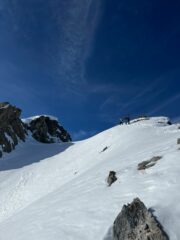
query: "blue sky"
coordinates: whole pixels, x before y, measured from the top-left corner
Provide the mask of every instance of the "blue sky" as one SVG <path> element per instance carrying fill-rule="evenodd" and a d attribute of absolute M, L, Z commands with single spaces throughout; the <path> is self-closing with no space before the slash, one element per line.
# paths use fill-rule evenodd
<path fill-rule="evenodd" d="M 143 114 L 152 115 L 166 115 L 175 120 L 180 119 L 180 15 L 180 1 L 154 0 L 112 0 L 28 0 L 0 0 L 0 91 L 1 101 L 8 101 L 23 109 L 23 117 L 45 113 L 57 116 L 62 124 L 67 128 L 75 140 L 85 138 L 112 126 L 117 123 L 119 118 L 126 115 L 133 117 Z"/>

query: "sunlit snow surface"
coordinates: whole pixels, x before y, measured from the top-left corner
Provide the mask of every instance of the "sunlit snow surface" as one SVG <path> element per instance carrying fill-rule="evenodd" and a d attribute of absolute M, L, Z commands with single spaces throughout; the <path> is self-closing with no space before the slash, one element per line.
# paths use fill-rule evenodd
<path fill-rule="evenodd" d="M 152 210 L 164 227 L 171 240 L 180 240 L 180 151 L 176 141 L 180 136 L 180 130 L 177 125 L 166 125 L 167 118 L 152 118 L 129 125 L 117 126 L 84 141 L 72 143 L 58 144 L 40 144 L 31 139 L 19 145 L 16 150 L 0 160 L 0 240 L 7 240 L 99 240 L 103 240 L 116 217 L 123 205 L 138 197 Z M 144 171 L 137 171 L 137 164 L 154 156 L 164 156 L 155 166 Z M 117 172 L 118 181 L 108 188 L 105 179 L 111 169 Z M 107 146 L 107 151 L 101 151 Z"/>

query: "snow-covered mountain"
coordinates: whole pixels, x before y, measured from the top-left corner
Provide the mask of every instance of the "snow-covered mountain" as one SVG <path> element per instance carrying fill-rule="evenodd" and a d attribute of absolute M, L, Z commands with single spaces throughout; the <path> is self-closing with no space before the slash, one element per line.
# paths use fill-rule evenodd
<path fill-rule="evenodd" d="M 139 121 L 132 121 L 130 125 L 119 125 L 112 128 L 84 141 L 76 142 L 45 144 L 38 142 L 31 136 L 19 144 L 13 152 L 4 155 L 0 160 L 0 240 L 94 240 L 111 239 L 110 230 L 115 219 L 123 205 L 138 197 L 152 210 L 171 240 L 180 240 L 180 179 L 180 152 L 177 140 L 180 136 L 179 124 L 169 125 L 166 117 L 157 117 Z M 109 188 L 106 182 L 109 171 L 116 171 L 117 180 Z M 158 156 L 158 161 L 150 162 L 145 162 L 146 167 L 142 170 L 138 170 L 138 164 L 147 161 Z"/>

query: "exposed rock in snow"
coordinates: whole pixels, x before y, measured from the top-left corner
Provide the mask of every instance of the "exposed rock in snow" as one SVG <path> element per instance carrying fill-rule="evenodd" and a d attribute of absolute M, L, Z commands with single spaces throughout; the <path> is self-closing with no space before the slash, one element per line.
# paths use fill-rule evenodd
<path fill-rule="evenodd" d="M 115 171 L 111 171 L 110 170 L 109 175 L 107 179 L 108 186 L 111 186 L 116 180 L 117 182 L 116 172 Z"/>
<path fill-rule="evenodd" d="M 177 144 L 180 144 L 180 138 L 177 139 Z"/>
<path fill-rule="evenodd" d="M 2 151 L 0 151 L 0 156 L 2 156 L 2 152 L 11 152 L 15 147 L 18 144 L 19 140 L 25 141 L 26 135 L 27 133 L 24 126 L 19 117 L 20 117 L 21 111 L 20 109 L 13 106 L 6 102 L 2 103 L 0 103 L 0 143 Z"/>
<path fill-rule="evenodd" d="M 27 124 L 27 128 L 32 132 L 32 136 L 38 141 L 44 143 L 66 142 L 72 141 L 71 140 L 71 138 L 69 134 L 63 127 L 59 125 L 57 118 L 51 117 L 53 116 L 41 115 L 43 116 L 39 116 L 28 119 L 28 121 L 25 120 L 24 123 Z"/>
<path fill-rule="evenodd" d="M 144 161 L 138 164 L 138 170 L 144 170 L 148 168 L 153 167 L 157 162 L 158 161 L 163 157 L 161 156 L 157 156 L 153 157 L 149 160 L 148 161 Z"/>
<path fill-rule="evenodd" d="M 168 236 L 166 234 L 163 230 L 159 223 L 156 219 L 152 214 L 141 201 L 137 198 L 130 204 L 126 205 L 124 205 L 121 212 L 117 217 L 114 223 L 113 230 L 113 240 L 168 240 Z"/>
<path fill-rule="evenodd" d="M 102 151 L 100 153 L 104 152 L 108 149 L 107 145 L 106 147 L 104 147 Z"/>

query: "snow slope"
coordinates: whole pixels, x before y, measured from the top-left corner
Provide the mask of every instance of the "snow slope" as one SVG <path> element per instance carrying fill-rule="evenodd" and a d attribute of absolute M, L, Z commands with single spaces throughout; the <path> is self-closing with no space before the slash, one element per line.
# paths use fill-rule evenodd
<path fill-rule="evenodd" d="M 180 130 L 177 125 L 166 125 L 168 119 L 161 117 L 135 122 L 130 125 L 117 126 L 101 133 L 87 140 L 73 143 L 55 144 L 40 144 L 31 139 L 17 147 L 15 151 L 5 156 L 0 162 L 0 240 L 92 240 L 96 239 L 101 240 L 111 238 L 105 237 L 123 205 L 138 197 L 146 204 L 148 208 L 152 208 L 155 214 L 164 227 L 171 240 L 180 240 L 180 179 L 180 150 L 178 150 L 177 140 L 180 136 Z M 144 171 L 137 171 L 137 164 L 154 156 L 164 156 L 155 166 Z M 111 169 L 117 172 L 118 181 L 108 188 L 105 179 Z M 107 146 L 107 151 L 101 151 Z"/>

